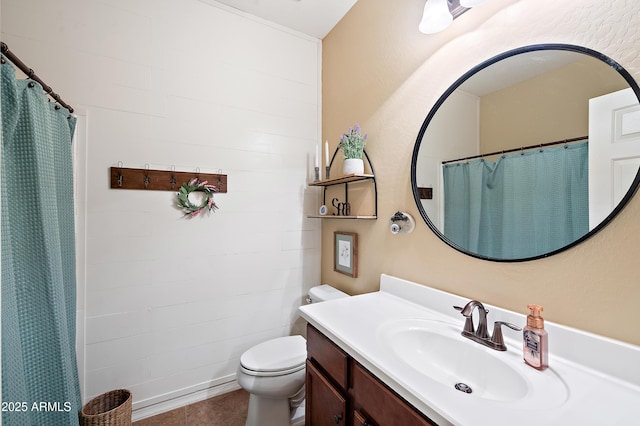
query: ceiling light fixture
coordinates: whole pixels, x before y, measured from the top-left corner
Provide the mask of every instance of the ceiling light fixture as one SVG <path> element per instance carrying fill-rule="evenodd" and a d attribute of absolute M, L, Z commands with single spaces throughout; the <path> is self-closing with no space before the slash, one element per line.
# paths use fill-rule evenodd
<path fill-rule="evenodd" d="M 442 31 L 452 24 L 453 20 L 471 8 L 482 3 L 487 0 L 426 0 L 422 18 L 419 25 L 419 31 L 425 34 L 433 34 Z"/>
<path fill-rule="evenodd" d="M 487 0 L 460 0 L 459 2 L 461 6 L 468 8 L 470 8 L 479 5 L 485 1 Z"/>
<path fill-rule="evenodd" d="M 453 17 L 448 7 L 448 0 L 427 0 L 425 4 L 422 18 L 419 27 L 419 31 L 425 34 L 433 34 L 441 31 L 447 28 L 453 21 Z"/>

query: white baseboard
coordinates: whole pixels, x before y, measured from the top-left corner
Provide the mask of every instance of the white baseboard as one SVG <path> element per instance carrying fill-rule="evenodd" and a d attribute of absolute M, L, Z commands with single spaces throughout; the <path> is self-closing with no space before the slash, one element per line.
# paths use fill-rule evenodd
<path fill-rule="evenodd" d="M 226 393 L 239 389 L 241 388 L 235 379 L 235 375 L 231 375 L 212 381 L 206 382 L 176 391 L 133 403 L 132 420 L 135 421 L 150 417 L 214 397 Z"/>

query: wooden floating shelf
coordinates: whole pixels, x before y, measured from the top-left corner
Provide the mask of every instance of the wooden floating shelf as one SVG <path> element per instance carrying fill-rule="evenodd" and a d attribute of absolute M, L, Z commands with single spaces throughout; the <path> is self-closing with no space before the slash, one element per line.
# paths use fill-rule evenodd
<path fill-rule="evenodd" d="M 329 186 L 344 183 L 355 182 L 374 178 L 374 174 L 350 174 L 339 177 L 324 180 L 316 181 L 309 183 L 310 186 Z"/>
<path fill-rule="evenodd" d="M 172 191 L 178 191 L 181 186 L 194 178 L 198 178 L 201 181 L 206 181 L 217 188 L 219 193 L 227 193 L 227 175 L 221 174 L 214 174 L 195 172 L 183 172 L 160 170 L 138 169 L 115 167 L 110 167 L 110 188 L 115 189 L 128 189 L 149 190 Z"/>
<path fill-rule="evenodd" d="M 335 186 L 342 186 L 344 190 L 344 197 L 342 202 L 336 198 L 332 199 L 332 204 L 340 213 L 347 212 L 356 214 L 352 215 L 340 215 L 328 214 L 324 215 L 316 214 L 308 215 L 307 218 L 322 219 L 351 220 L 376 220 L 378 211 L 377 196 L 377 183 L 373 166 L 366 151 L 363 151 L 363 160 L 366 160 L 370 173 L 358 173 L 348 174 L 337 177 L 314 181 L 308 183 L 308 187 L 323 187 L 322 205 L 327 205 L 327 196 L 328 190 L 333 196 L 335 191 L 329 191 L 329 188 Z M 350 183 L 359 184 L 364 182 L 373 185 L 373 193 L 374 197 L 372 209 L 363 209 L 365 213 L 373 210 L 372 214 L 362 215 L 356 213 L 363 212 L 359 208 L 355 211 L 350 209 L 349 202 Z M 338 152 L 337 148 L 325 172 L 330 176 L 331 166 Z M 337 205 L 333 205 L 334 200 L 340 201 Z M 363 189 L 359 185 L 358 189 Z"/>

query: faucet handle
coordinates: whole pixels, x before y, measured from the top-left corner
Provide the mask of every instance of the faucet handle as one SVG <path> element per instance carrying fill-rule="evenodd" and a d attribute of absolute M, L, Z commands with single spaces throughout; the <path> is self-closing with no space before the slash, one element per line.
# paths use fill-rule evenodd
<path fill-rule="evenodd" d="M 494 327 L 491 339 L 492 346 L 496 349 L 504 351 L 507 349 L 503 339 L 502 328 L 501 326 L 504 325 L 512 329 L 517 331 L 521 331 L 521 328 L 513 324 L 507 322 L 501 321 L 494 321 Z"/>

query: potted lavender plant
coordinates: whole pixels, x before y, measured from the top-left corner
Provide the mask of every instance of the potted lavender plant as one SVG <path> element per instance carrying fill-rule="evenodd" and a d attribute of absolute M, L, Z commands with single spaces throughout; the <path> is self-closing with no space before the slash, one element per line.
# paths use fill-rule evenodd
<path fill-rule="evenodd" d="M 353 128 L 350 128 L 348 132 L 343 134 L 340 139 L 339 146 L 344 155 L 343 173 L 344 175 L 353 174 L 360 174 L 364 173 L 363 153 L 366 142 L 367 134 L 362 135 L 359 124 L 355 124 Z"/>

